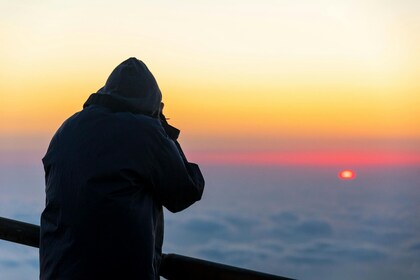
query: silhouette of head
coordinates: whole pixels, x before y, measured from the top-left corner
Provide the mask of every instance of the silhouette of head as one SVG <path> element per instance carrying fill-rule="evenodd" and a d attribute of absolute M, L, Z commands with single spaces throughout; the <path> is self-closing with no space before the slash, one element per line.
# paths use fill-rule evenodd
<path fill-rule="evenodd" d="M 155 116 L 159 113 L 161 105 L 162 95 L 155 78 L 144 63 L 136 58 L 132 57 L 123 62 L 114 69 L 108 78 L 105 85 L 100 89 L 99 89 L 97 93 L 102 94 L 108 94 L 113 96 L 116 98 L 128 103 L 144 113 Z"/>

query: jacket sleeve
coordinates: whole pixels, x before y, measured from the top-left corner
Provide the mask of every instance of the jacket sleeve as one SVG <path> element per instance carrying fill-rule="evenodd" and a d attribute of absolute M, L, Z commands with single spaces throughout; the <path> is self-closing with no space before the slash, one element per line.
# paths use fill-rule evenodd
<path fill-rule="evenodd" d="M 204 189 L 204 179 L 198 165 L 193 163 L 189 163 L 183 153 L 179 143 L 175 140 L 170 139 L 162 127 L 159 125 L 159 129 L 155 130 L 154 140 L 152 146 L 152 151 L 153 163 L 151 173 L 152 191 L 159 201 L 171 212 L 178 212 L 190 206 L 196 201 L 200 200 Z"/>

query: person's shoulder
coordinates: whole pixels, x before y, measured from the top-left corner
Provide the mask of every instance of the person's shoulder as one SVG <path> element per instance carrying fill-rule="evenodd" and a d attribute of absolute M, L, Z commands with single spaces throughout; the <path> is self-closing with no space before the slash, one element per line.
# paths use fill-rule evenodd
<path fill-rule="evenodd" d="M 63 130 L 69 126 L 71 126 L 79 117 L 82 111 L 78 111 L 66 119 L 61 125 L 58 129 L 57 132 L 59 132 Z"/>

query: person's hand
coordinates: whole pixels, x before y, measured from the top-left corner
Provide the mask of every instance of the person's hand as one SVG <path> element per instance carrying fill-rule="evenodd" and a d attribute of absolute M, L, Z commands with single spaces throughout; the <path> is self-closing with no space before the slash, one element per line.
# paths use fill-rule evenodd
<path fill-rule="evenodd" d="M 162 113 L 163 114 L 164 103 L 162 102 L 160 103 L 159 112 L 159 117 Z"/>
<path fill-rule="evenodd" d="M 162 125 L 165 131 L 169 137 L 170 138 L 173 140 L 177 140 L 178 137 L 180 132 L 178 129 L 168 124 L 167 119 L 164 115 L 163 113 L 164 103 L 161 103 L 160 110 L 159 118 Z"/>

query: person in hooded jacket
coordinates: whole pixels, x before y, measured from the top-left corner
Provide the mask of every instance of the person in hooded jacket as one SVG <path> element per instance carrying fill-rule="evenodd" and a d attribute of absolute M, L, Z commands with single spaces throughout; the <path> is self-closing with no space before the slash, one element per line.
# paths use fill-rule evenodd
<path fill-rule="evenodd" d="M 169 125 L 162 113 L 161 93 L 154 77 L 143 62 L 135 58 L 129 58 L 114 69 L 103 88 L 89 97 L 82 110 L 66 120 L 54 135 L 43 159 L 46 184 L 46 205 L 41 217 L 40 248 L 40 279 L 159 279 L 159 267 L 162 253 L 163 233 L 163 206 L 172 212 L 181 211 L 201 199 L 205 181 L 197 164 L 188 162 L 177 141 L 179 130 Z"/>

